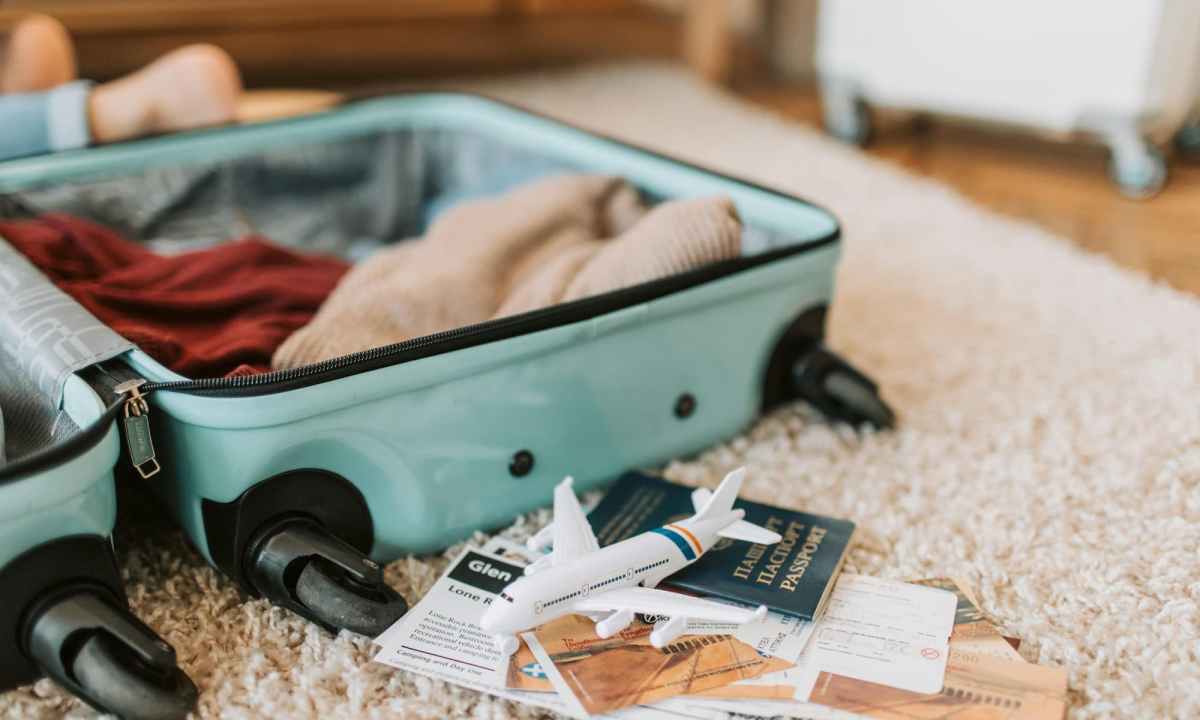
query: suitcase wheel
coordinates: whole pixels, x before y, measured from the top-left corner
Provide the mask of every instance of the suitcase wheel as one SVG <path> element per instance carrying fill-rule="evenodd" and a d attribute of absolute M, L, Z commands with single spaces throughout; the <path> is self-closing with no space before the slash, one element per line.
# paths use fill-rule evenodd
<path fill-rule="evenodd" d="M 337 538 L 320 525 L 307 518 L 291 517 L 271 524 L 250 547 L 245 565 L 250 582 L 260 594 L 335 633 L 342 629 L 375 638 L 404 615 L 408 608 L 404 598 L 384 582 L 382 568 L 357 549 Z"/>
<path fill-rule="evenodd" d="M 793 368 L 792 375 L 796 395 L 806 400 L 828 417 L 855 425 L 869 424 L 881 429 L 889 429 L 895 426 L 895 414 L 880 395 L 876 384 L 848 363 L 830 351 L 818 346 L 813 351 L 799 359 Z"/>
<path fill-rule="evenodd" d="M 296 597 L 320 622 L 339 627 L 364 636 L 376 637 L 389 627 L 406 612 L 407 606 L 402 597 L 383 584 L 367 585 L 361 583 L 324 558 L 317 557 L 305 565 L 296 582 Z"/>
<path fill-rule="evenodd" d="M 174 650 L 143 624 L 123 610 L 118 610 L 89 587 L 66 595 L 61 594 L 34 613 L 29 624 L 28 645 L 31 656 L 47 675 L 98 709 L 131 720 L 174 720 L 185 717 L 196 706 L 197 688 L 176 664 Z"/>
<path fill-rule="evenodd" d="M 196 688 L 177 666 L 170 669 L 161 677 L 155 677 L 141 668 L 125 647 L 103 633 L 91 636 L 81 647 L 75 658 L 72 668 L 78 682 L 90 695 L 98 700 L 101 708 L 129 720 L 169 720 L 185 717 L 195 705 L 197 694 Z"/>
<path fill-rule="evenodd" d="M 782 404 L 799 399 L 806 400 L 829 418 L 856 426 L 867 424 L 883 429 L 893 428 L 896 420 L 895 414 L 881 396 L 875 383 L 836 354 L 826 349 L 823 343 L 826 310 L 825 306 L 814 306 L 800 313 L 778 338 L 768 362 L 763 385 L 762 410 L 766 412 Z"/>

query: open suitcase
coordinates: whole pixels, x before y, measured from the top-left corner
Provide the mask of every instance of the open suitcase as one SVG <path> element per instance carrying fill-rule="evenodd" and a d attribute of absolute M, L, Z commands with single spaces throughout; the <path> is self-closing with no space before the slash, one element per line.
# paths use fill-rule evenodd
<path fill-rule="evenodd" d="M 134 718 L 183 718 L 196 703 L 196 688 L 176 664 L 174 650 L 128 611 L 111 537 L 117 513 L 113 471 L 120 446 L 112 412 L 73 369 L 94 362 L 102 340 L 75 334 L 87 325 L 70 299 L 44 283 L 32 267 L 0 242 L 0 413 L 0 597 L 0 692 L 47 675 L 100 710 Z"/>
<path fill-rule="evenodd" d="M 253 595 L 264 596 L 326 627 L 376 634 L 405 610 L 403 600 L 383 583 L 379 564 L 407 553 L 433 551 L 550 501 L 555 483 L 570 473 L 583 490 L 615 478 L 623 471 L 700 450 L 741 430 L 765 409 L 802 397 L 838 421 L 891 425 L 892 415 L 868 379 L 822 347 L 824 312 L 832 292 L 840 229 L 833 215 L 796 198 L 699 168 L 479 96 L 440 93 L 403 95 L 360 101 L 329 113 L 275 123 L 186 134 L 0 165 L 0 188 L 11 206 L 67 211 L 105 223 L 158 247 L 195 247 L 255 230 L 279 242 L 354 257 L 373 242 L 419 235 L 430 207 L 503 178 L 524 178 L 570 170 L 617 174 L 630 180 L 649 199 L 722 193 L 733 197 L 746 227 L 743 257 L 679 275 L 529 313 L 466 327 L 291 370 L 227 379 L 181 378 L 128 342 L 113 351 L 92 382 L 133 429 L 134 465 L 162 472 L 144 481 L 161 495 L 199 552 Z"/>

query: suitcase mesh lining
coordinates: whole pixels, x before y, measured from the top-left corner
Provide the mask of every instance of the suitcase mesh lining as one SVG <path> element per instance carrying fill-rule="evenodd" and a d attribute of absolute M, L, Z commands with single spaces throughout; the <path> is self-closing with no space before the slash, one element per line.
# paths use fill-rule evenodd
<path fill-rule="evenodd" d="M 497 193 L 539 176 L 581 170 L 568 163 L 469 130 L 401 129 L 282 149 L 274 149 L 234 160 L 144 170 L 137 174 L 16 193 L 8 199 L 39 210 L 64 212 L 98 221 L 164 254 L 205 247 L 250 234 L 260 234 L 281 245 L 358 260 L 385 244 L 423 234 L 433 213 L 457 200 Z M 747 229 L 744 250 L 749 255 L 789 243 L 791 239 L 756 229 Z"/>
<path fill-rule="evenodd" d="M 465 131 L 407 129 L 259 153 L 251 157 L 179 167 L 151 168 L 138 174 L 17 193 L 12 198 L 41 211 L 65 212 L 98 221 L 165 253 L 201 248 L 250 234 L 260 234 L 281 245 L 357 260 L 384 244 L 420 235 L 427 225 L 428 212 L 453 198 L 494 193 L 538 176 L 572 169 L 566 164 Z"/>

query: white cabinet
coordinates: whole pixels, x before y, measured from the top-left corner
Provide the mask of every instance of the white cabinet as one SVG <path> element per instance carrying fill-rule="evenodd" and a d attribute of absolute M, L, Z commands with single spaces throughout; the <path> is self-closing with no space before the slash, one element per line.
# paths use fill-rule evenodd
<path fill-rule="evenodd" d="M 870 135 L 870 105 L 984 119 L 1064 134 L 1080 132 L 1099 137 L 1111 148 L 1113 177 L 1128 194 L 1153 194 L 1165 179 L 1165 167 L 1156 145 L 1167 141 L 1189 120 L 1200 85 L 1200 0 L 821 0 L 816 63 L 821 83 L 827 128 L 838 137 L 861 144 Z"/>

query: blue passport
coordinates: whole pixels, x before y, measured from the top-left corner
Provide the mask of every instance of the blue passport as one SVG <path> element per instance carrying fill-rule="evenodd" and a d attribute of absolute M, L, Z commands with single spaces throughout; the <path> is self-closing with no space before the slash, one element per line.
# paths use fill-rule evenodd
<path fill-rule="evenodd" d="M 779 533 L 784 539 L 778 544 L 769 546 L 724 539 L 694 563 L 663 581 L 680 589 L 754 605 L 765 604 L 769 609 L 812 621 L 821 610 L 848 551 L 856 525 L 849 521 L 789 510 L 739 499 L 734 506 L 746 510 L 745 520 Z M 691 498 L 692 488 L 638 472 L 625 473 L 587 517 L 601 547 L 691 516 L 694 512 Z"/>

